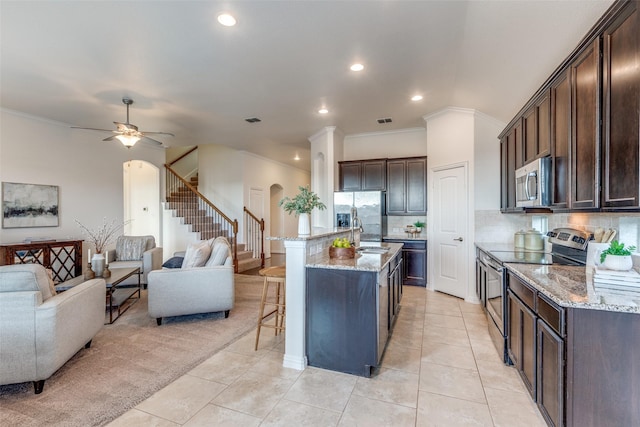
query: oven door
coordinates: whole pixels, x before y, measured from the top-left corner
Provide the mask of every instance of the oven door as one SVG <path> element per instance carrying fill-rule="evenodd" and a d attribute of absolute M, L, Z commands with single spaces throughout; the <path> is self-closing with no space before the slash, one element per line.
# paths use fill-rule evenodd
<path fill-rule="evenodd" d="M 486 308 L 489 315 L 499 330 L 501 335 L 504 336 L 504 327 L 503 314 L 504 300 L 503 271 L 503 267 L 491 261 L 484 261 L 487 266 L 486 273 Z"/>

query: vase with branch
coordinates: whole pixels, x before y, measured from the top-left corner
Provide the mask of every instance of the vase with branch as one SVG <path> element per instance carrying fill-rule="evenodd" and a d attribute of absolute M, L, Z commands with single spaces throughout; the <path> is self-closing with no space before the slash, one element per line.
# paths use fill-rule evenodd
<path fill-rule="evenodd" d="M 325 210 L 326 207 L 317 194 L 310 190 L 309 186 L 299 186 L 299 193 L 292 198 L 286 197 L 280 200 L 279 204 L 289 214 L 294 213 L 299 219 L 298 230 L 298 234 L 302 235 L 306 235 L 310 234 L 310 218 L 309 216 L 313 209 Z"/>
<path fill-rule="evenodd" d="M 130 220 L 122 222 L 115 219 L 108 222 L 106 217 L 104 217 L 101 226 L 95 229 L 91 229 L 82 224 L 76 219 L 75 221 L 88 242 L 94 247 L 95 252 L 92 258 L 91 249 L 88 249 L 88 260 L 93 271 L 97 277 L 101 277 L 105 268 L 106 261 L 104 252 L 108 244 L 112 243 L 115 238 L 119 235 L 119 232 L 123 227 L 131 222 Z"/>

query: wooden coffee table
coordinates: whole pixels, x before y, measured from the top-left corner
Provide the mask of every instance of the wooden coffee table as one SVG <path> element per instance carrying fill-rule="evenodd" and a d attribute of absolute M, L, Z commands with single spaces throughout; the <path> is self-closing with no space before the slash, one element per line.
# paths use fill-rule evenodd
<path fill-rule="evenodd" d="M 107 278 L 103 278 L 106 283 L 106 306 L 108 310 L 108 321 L 104 324 L 111 324 L 132 305 L 139 300 L 141 295 L 140 272 L 140 267 L 132 268 L 117 268 L 111 269 L 111 276 Z M 58 292 L 65 291 L 85 281 L 84 277 L 80 276 L 58 284 L 55 287 Z M 122 285 L 124 281 L 133 275 L 137 275 L 138 279 L 137 285 Z M 116 311 L 117 315 L 113 316 Z"/>
<path fill-rule="evenodd" d="M 140 299 L 141 294 L 140 271 L 139 267 L 133 268 L 119 268 L 111 270 L 111 277 L 105 278 L 107 290 L 107 304 L 109 311 L 109 320 L 108 324 L 111 324 L 132 305 Z M 125 285 L 120 285 L 127 279 L 135 274 L 138 277 L 137 286 Z M 117 307 L 117 316 L 112 315 Z"/>

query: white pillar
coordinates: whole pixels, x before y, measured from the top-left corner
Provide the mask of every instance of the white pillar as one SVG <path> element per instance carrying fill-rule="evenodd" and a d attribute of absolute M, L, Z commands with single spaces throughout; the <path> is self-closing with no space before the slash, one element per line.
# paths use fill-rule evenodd
<path fill-rule="evenodd" d="M 307 240 L 284 240 L 286 255 L 286 306 L 285 353 L 283 361 L 283 367 L 304 370 L 307 365 L 305 342 L 305 320 L 306 290 L 305 269 L 307 249 Z"/>

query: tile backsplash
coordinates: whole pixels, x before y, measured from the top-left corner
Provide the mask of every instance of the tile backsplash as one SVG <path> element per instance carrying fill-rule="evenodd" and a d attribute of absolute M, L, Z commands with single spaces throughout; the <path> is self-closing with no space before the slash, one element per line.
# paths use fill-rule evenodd
<path fill-rule="evenodd" d="M 387 235 L 403 234 L 404 230 L 407 225 L 411 225 L 418 221 L 425 223 L 425 226 L 422 233 L 426 233 L 426 216 L 387 216 Z"/>
<path fill-rule="evenodd" d="M 559 227 L 568 227 L 592 232 L 598 227 L 615 229 L 619 234 L 616 239 L 628 245 L 634 245 L 640 248 L 640 213 L 573 213 L 551 214 L 503 214 L 496 210 L 477 210 L 475 214 L 475 242 L 509 242 L 513 240 L 513 234 L 521 229 L 530 229 L 535 223 L 535 228 L 541 228 L 541 224 L 546 224 L 547 229 L 539 230 L 544 232 Z"/>

